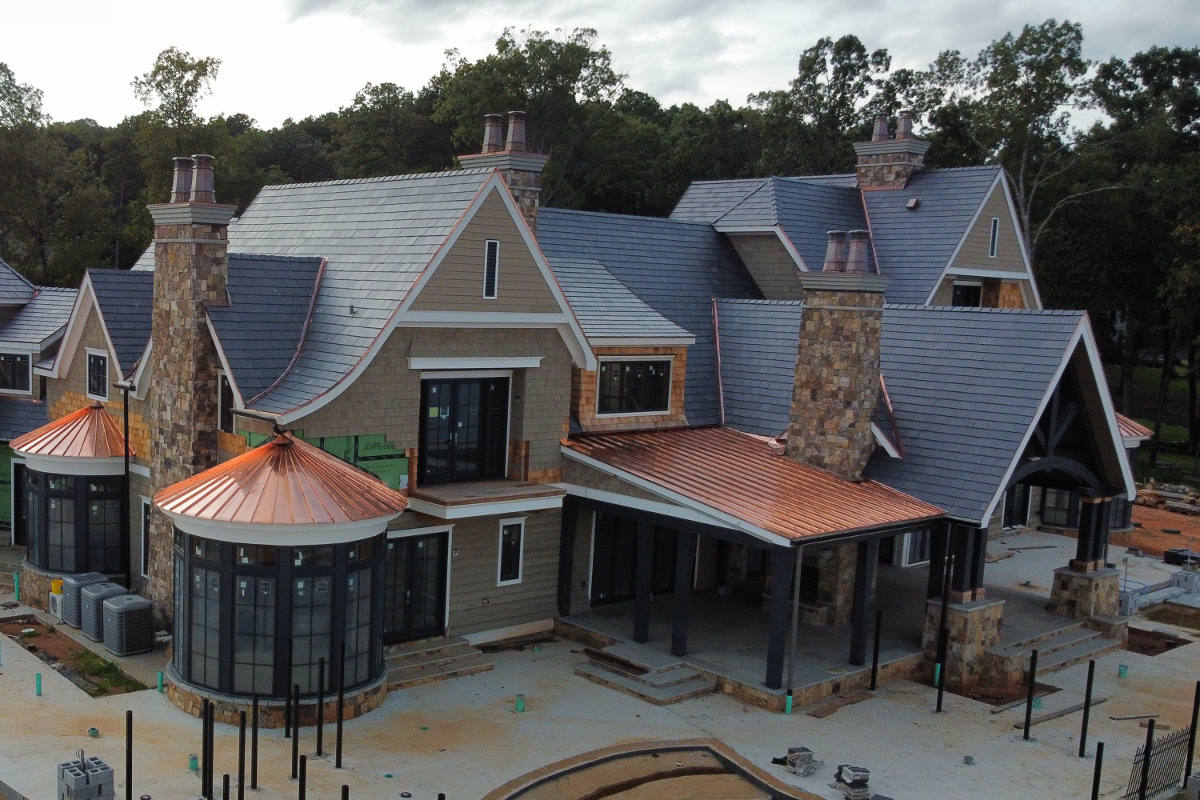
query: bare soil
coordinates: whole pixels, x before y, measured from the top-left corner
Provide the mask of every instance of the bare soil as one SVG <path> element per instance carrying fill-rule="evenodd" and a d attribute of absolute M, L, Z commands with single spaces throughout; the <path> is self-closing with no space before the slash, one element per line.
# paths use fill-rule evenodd
<path fill-rule="evenodd" d="M 89 694 L 95 697 L 140 690 L 146 687 L 123 672 L 113 663 L 97 655 L 62 633 L 31 617 L 0 621 L 0 633 L 7 635 L 23 648 L 36 655 Z"/>
<path fill-rule="evenodd" d="M 1148 555 L 1161 556 L 1165 550 L 1180 547 L 1189 548 L 1200 551 L 1200 517 L 1135 504 L 1132 508 L 1132 521 L 1141 525 L 1128 532 L 1110 534 L 1110 544 L 1121 546 L 1138 546 Z M 1179 533 L 1165 533 L 1168 529 Z"/>

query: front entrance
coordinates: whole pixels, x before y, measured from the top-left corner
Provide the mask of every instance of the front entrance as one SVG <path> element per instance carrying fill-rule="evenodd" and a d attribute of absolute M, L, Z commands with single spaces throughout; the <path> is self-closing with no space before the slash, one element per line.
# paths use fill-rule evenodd
<path fill-rule="evenodd" d="M 631 600 L 635 597 L 637 560 L 637 523 L 634 519 L 623 518 L 603 512 L 597 512 L 595 521 L 593 562 L 591 588 L 591 602 L 594 606 Z M 678 535 L 676 530 L 654 526 L 654 537 L 651 588 L 653 594 L 673 593 L 675 586 L 675 566 Z"/>
<path fill-rule="evenodd" d="M 386 546 L 383 639 L 385 645 L 440 635 L 444 632 L 448 533 L 440 532 L 426 535 L 389 539 Z"/>
<path fill-rule="evenodd" d="M 433 484 L 501 478 L 505 475 L 509 378 L 487 377 L 423 380 L 421 385 L 420 438 L 419 466 L 421 483 Z"/>

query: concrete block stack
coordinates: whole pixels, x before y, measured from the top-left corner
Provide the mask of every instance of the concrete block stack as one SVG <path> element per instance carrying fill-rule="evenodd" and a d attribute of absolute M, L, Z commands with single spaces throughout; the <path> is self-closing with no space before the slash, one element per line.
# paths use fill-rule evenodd
<path fill-rule="evenodd" d="M 871 800 L 871 791 L 868 786 L 870 772 L 866 768 L 843 764 L 838 766 L 833 787 L 841 791 L 845 800 Z"/>
<path fill-rule="evenodd" d="M 71 761 L 60 763 L 57 768 L 58 787 L 57 800 L 113 800 L 115 796 L 114 775 L 113 769 L 96 756 L 83 757 L 81 752 L 81 757 Z"/>

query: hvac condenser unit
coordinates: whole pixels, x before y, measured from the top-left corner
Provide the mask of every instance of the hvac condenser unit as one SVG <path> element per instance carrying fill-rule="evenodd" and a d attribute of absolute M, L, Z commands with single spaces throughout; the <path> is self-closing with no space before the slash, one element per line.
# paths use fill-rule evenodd
<path fill-rule="evenodd" d="M 81 629 L 85 636 L 94 641 L 103 641 L 103 627 L 104 623 L 103 604 L 106 599 L 128 593 L 124 586 L 114 583 L 98 583 L 84 587 L 81 592 Z"/>
<path fill-rule="evenodd" d="M 50 614 L 61 621 L 63 618 L 63 594 L 50 592 L 49 596 L 48 609 Z"/>
<path fill-rule="evenodd" d="M 105 648 L 117 656 L 123 656 L 152 651 L 154 643 L 154 634 L 150 600 L 131 593 L 107 598 L 103 603 L 103 637 Z"/>
<path fill-rule="evenodd" d="M 63 622 L 76 628 L 81 626 L 81 591 L 85 586 L 106 582 L 106 578 L 103 574 L 96 572 L 90 572 L 64 576 L 62 593 L 63 599 Z"/>

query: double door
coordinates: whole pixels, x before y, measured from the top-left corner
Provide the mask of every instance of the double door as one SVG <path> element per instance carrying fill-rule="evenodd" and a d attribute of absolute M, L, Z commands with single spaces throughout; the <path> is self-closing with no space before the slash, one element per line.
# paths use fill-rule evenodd
<path fill-rule="evenodd" d="M 593 606 L 632 600 L 636 595 L 637 553 L 637 524 L 635 520 L 598 511 L 595 521 L 591 586 L 591 602 Z M 678 534 L 676 530 L 654 526 L 651 571 L 651 593 L 656 594 L 672 593 L 675 588 L 675 568 Z"/>
<path fill-rule="evenodd" d="M 419 479 L 422 484 L 433 484 L 499 478 L 505 475 L 509 383 L 508 378 L 493 377 L 487 378 L 432 379 L 422 381 L 420 450 L 419 455 Z"/>
<path fill-rule="evenodd" d="M 387 540 L 385 564 L 385 588 L 383 638 L 385 645 L 441 635 L 444 631 L 446 590 L 448 532 L 429 534 Z"/>

